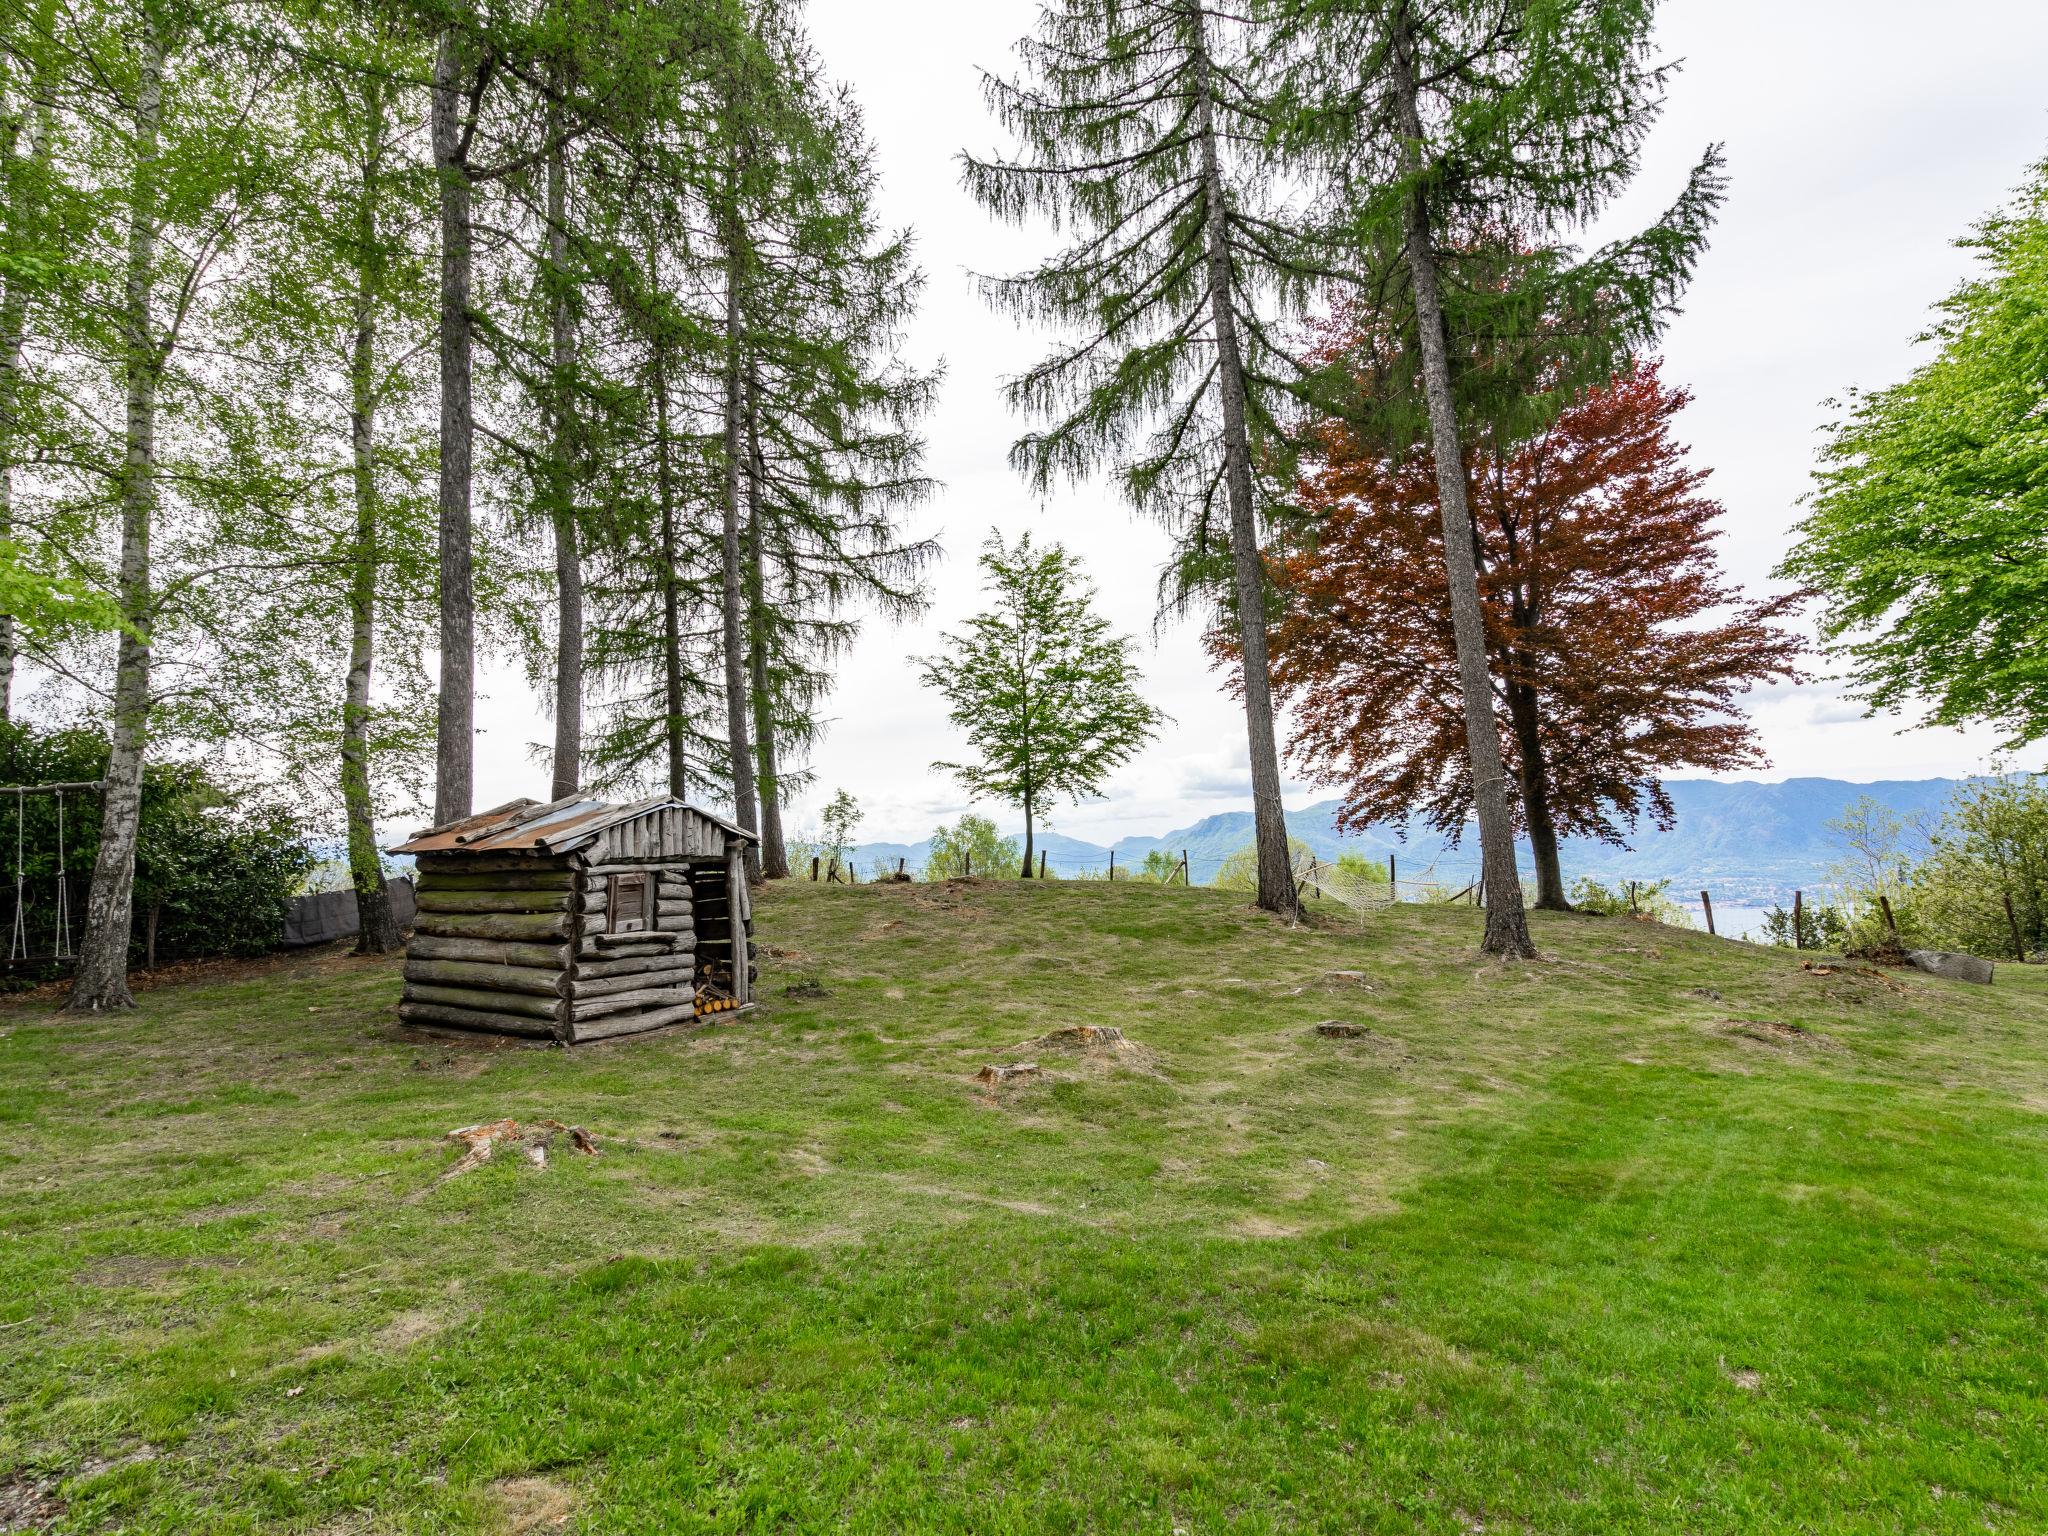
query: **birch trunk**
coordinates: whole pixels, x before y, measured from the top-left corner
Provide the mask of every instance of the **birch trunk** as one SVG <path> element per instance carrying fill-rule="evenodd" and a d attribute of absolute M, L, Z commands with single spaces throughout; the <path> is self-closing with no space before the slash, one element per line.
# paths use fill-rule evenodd
<path fill-rule="evenodd" d="M 155 433 L 157 388 L 163 361 L 154 321 L 155 271 L 159 233 L 159 150 L 165 63 L 163 38 L 145 9 L 139 46 L 139 76 L 132 123 L 133 157 L 121 328 L 125 397 L 125 448 L 121 479 L 122 539 L 116 599 L 125 625 L 118 642 L 110 753 L 105 782 L 101 829 L 74 982 L 65 1006 L 75 1012 L 133 1008 L 126 975 L 133 920 L 132 900 L 150 706 L 150 628 L 154 617 L 150 562 L 156 491 Z"/>
<path fill-rule="evenodd" d="M 742 341 L 741 258 L 737 217 L 729 217 L 726 233 L 725 362 L 722 518 L 722 605 L 724 666 L 730 763 L 736 823 L 750 834 L 757 832 L 756 796 L 749 728 L 749 707 L 743 627 L 743 585 L 741 563 L 740 510 L 742 472 Z M 759 846 L 749 843 L 745 872 L 750 882 L 760 879 Z"/>
<path fill-rule="evenodd" d="M 438 182 L 441 250 L 439 521 L 440 681 L 437 728 L 436 824 L 467 817 L 473 809 L 474 741 L 474 637 L 471 504 L 473 413 L 471 369 L 471 187 L 462 122 L 464 64 L 457 32 L 451 27 L 440 35 L 433 75 L 430 130 Z"/>
<path fill-rule="evenodd" d="M 584 652 L 583 578 L 573 494 L 570 383 L 576 363 L 576 340 L 568 274 L 568 170 L 559 108 L 550 108 L 548 130 L 552 144 L 547 162 L 547 191 L 552 288 L 550 321 L 554 379 L 550 395 L 551 514 L 558 594 L 552 799 L 564 799 L 580 791 Z"/>
<path fill-rule="evenodd" d="M 375 647 L 375 611 L 380 514 L 376 476 L 377 254 L 379 235 L 376 214 L 383 159 L 384 104 L 382 83 L 370 77 L 363 88 L 367 130 L 356 232 L 357 265 L 350 367 L 352 472 L 356 522 L 348 598 L 351 626 L 350 657 L 342 715 L 340 784 L 345 812 L 348 860 L 359 918 L 357 954 L 383 954 L 398 949 L 401 939 L 379 853 L 371 789 L 369 728 Z"/>
<path fill-rule="evenodd" d="M 781 811 L 775 709 L 768 668 L 764 595 L 764 534 L 761 504 L 766 471 L 759 436 L 758 388 L 750 371 L 746 393 L 748 451 L 746 561 L 749 667 L 759 785 L 762 878 L 787 879 L 789 866 Z"/>
<path fill-rule="evenodd" d="M 1217 382 L 1223 419 L 1224 477 L 1229 511 L 1234 590 L 1240 645 L 1257 853 L 1257 905 L 1289 916 L 1298 910 L 1280 787 L 1265 620 L 1266 586 L 1255 513 L 1247 419 L 1246 387 L 1234 312 L 1224 186 L 1215 126 L 1205 14 L 1195 13 L 1195 130 L 1199 139 L 1204 190 L 1207 281 L 1217 352 Z"/>
<path fill-rule="evenodd" d="M 1534 955 L 1519 881 L 1476 573 L 1476 553 L 1462 445 L 1451 384 L 1450 366 L 1432 230 L 1419 187 L 1423 133 L 1407 18 L 1404 11 L 1395 20 L 1391 64 L 1397 123 L 1406 140 L 1406 167 L 1412 184 L 1407 196 L 1404 254 L 1413 289 L 1419 346 L 1445 543 L 1446 568 L 1475 806 L 1478 814 L 1487 917 L 1483 949 L 1490 954 L 1527 959 Z"/>

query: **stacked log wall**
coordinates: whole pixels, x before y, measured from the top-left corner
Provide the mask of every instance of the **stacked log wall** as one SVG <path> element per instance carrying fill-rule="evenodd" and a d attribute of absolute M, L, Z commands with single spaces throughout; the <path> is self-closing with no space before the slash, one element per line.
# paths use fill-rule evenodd
<path fill-rule="evenodd" d="M 419 903 L 405 964 L 400 1017 L 408 1023 L 482 1030 L 543 1038 L 560 1038 L 569 1023 L 568 971 L 576 933 L 576 873 L 565 859 L 454 856 L 420 858 L 417 871 Z"/>
<path fill-rule="evenodd" d="M 694 908 L 685 871 L 665 863 L 664 849 L 673 838 L 649 827 L 640 835 L 598 849 L 605 859 L 584 869 L 574 946 L 565 983 L 567 1039 L 584 1040 L 659 1027 L 696 1016 Z M 609 933 L 606 919 L 612 876 L 645 874 L 651 883 L 649 929 L 621 934 Z M 613 830 L 620 833 L 640 823 Z"/>

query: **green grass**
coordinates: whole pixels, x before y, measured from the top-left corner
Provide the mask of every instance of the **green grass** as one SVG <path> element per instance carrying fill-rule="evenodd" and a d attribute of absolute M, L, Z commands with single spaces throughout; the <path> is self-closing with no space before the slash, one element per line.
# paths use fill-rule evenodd
<path fill-rule="evenodd" d="M 2013 1531 L 2048 1529 L 2048 972 L 2002 969 L 1995 988 L 1802 972 L 1793 957 L 1614 919 L 1538 919 L 1544 962 L 1510 969 L 1476 961 L 1477 914 L 1434 907 L 1291 931 L 1216 892 L 1058 885 L 799 887 L 764 897 L 765 1006 L 724 1025 L 567 1051 L 409 1039 L 395 1028 L 396 967 L 325 955 L 145 991 L 137 1016 L 78 1023 L 25 1003 L 0 1010 L 0 1516 L 77 1531 L 572 1532 Z M 448 1182 L 450 1128 L 506 1115 L 587 1125 L 604 1152 L 535 1168 L 507 1155 Z M 1142 1048 L 1115 1057 L 1019 1047 L 1058 1025 L 1117 1024 Z M 1047 1070 L 990 1098 L 972 1078 L 984 1063 L 1034 1059 Z M 1331 1017 L 1368 1027 L 1357 1041 L 1314 1034 Z"/>

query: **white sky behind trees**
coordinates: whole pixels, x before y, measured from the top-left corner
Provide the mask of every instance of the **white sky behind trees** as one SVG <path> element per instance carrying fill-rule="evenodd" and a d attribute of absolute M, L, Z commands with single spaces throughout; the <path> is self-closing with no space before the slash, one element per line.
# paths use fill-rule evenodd
<path fill-rule="evenodd" d="M 1665 55 L 1685 60 L 1630 203 L 1612 210 L 1615 230 L 1647 222 L 1670 198 L 1705 143 L 1725 141 L 1732 184 L 1728 203 L 1665 350 L 1665 379 L 1695 392 L 1679 429 L 1725 507 L 1723 561 L 1740 584 L 1761 589 L 1786 547 L 1832 396 L 1897 380 L 1923 353 L 1912 340 L 1970 264 L 1952 242 L 2007 197 L 2048 150 L 2048 13 L 2041 0 L 1955 0 L 1934 10 L 1908 0 L 1667 0 L 1660 31 Z M 945 543 L 928 621 L 897 629 L 873 618 L 839 673 L 813 791 L 787 821 L 798 828 L 841 786 L 866 809 L 861 838 L 915 840 L 968 804 L 930 761 L 958 754 L 943 702 L 918 685 L 909 656 L 929 650 L 980 601 L 974 557 L 991 526 L 1063 541 L 1083 559 L 1115 624 L 1143 638 L 1148 695 L 1175 718 L 1156 743 L 1111 780 L 1105 800 L 1053 811 L 1054 830 L 1101 842 L 1250 806 L 1242 712 L 1207 663 L 1192 623 L 1153 630 L 1155 583 L 1168 543 L 1101 482 L 1034 499 L 1006 463 L 1021 423 L 1004 408 L 999 383 L 1043 356 L 1050 338 L 1025 332 L 982 304 L 969 273 L 1017 270 L 1051 245 L 1050 232 L 995 224 L 959 187 L 956 152 L 1003 147 L 981 98 L 978 67 L 1005 73 L 1038 11 L 1034 0 L 810 0 L 810 28 L 829 69 L 857 92 L 878 148 L 885 219 L 914 227 L 929 286 L 910 346 L 920 363 L 945 358 L 949 376 L 926 428 L 942 492 L 915 520 Z M 1868 720 L 1832 683 L 1753 693 L 1748 704 L 1773 764 L 1764 777 L 1914 778 L 1984 769 L 1998 746 L 1995 732 L 1905 730 L 1901 719 Z M 496 662 L 482 681 L 477 804 L 545 792 L 545 770 L 524 747 L 552 737 L 517 669 Z M 1289 777 L 1290 807 L 1332 793 Z M 2012 766 L 2041 767 L 2037 751 Z"/>

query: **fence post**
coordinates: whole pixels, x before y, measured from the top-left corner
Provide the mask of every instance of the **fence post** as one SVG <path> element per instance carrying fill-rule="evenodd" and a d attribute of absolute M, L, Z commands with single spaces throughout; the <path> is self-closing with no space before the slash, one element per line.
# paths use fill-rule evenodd
<path fill-rule="evenodd" d="M 1803 950 L 1803 891 L 1795 890 L 1792 914 L 1792 922 L 1795 951 Z"/>
<path fill-rule="evenodd" d="M 1629 899 L 1632 917 L 1640 915 L 1637 899 L 1637 883 L 1634 879 L 1629 884 Z"/>
<path fill-rule="evenodd" d="M 1181 873 L 1184 885 L 1191 886 L 1191 874 L 1188 850 L 1184 849 L 1181 864 Z"/>
<path fill-rule="evenodd" d="M 903 876 L 906 872 L 907 857 L 900 856 L 899 860 L 897 873 L 899 877 Z"/>
<path fill-rule="evenodd" d="M 1700 893 L 1708 932 L 1710 936 L 1716 936 L 1715 925 L 1710 895 L 1708 891 L 1704 889 Z"/>
<path fill-rule="evenodd" d="M 2024 963 L 2027 957 L 2024 944 L 2011 897 L 2009 893 L 2002 893 L 2004 906 L 2013 940 L 2016 960 Z"/>
<path fill-rule="evenodd" d="M 1398 902 L 1398 888 L 1397 863 L 1395 855 L 1390 851 L 1388 861 L 1390 884 L 1390 902 Z"/>
<path fill-rule="evenodd" d="M 1111 849 L 1109 859 L 1108 880 L 1113 883 L 1115 876 L 1115 862 L 1116 856 L 1113 848 Z"/>
<path fill-rule="evenodd" d="M 1041 849 L 1039 853 L 1039 864 L 1038 877 L 1042 883 L 1047 877 L 1047 850 Z"/>
<path fill-rule="evenodd" d="M 819 880 L 821 859 L 820 856 L 814 855 L 811 861 L 811 878 L 815 884 Z"/>
<path fill-rule="evenodd" d="M 963 855 L 964 878 L 972 878 L 971 849 L 964 849 Z"/>

